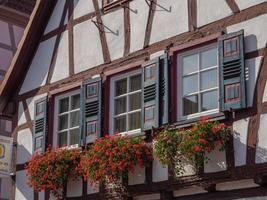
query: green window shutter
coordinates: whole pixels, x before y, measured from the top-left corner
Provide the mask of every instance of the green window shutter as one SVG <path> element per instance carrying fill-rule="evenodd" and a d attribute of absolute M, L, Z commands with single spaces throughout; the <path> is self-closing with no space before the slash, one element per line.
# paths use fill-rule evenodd
<path fill-rule="evenodd" d="M 34 102 L 34 114 L 33 133 L 33 151 L 36 152 L 43 153 L 46 149 L 47 129 L 47 97 L 44 97 Z"/>
<path fill-rule="evenodd" d="M 142 112 L 141 116 L 142 121 L 141 125 L 142 131 L 146 131 L 151 129 L 154 128 L 158 128 L 159 126 L 159 87 L 160 83 L 159 76 L 160 60 L 161 59 L 157 58 L 155 59 L 150 61 L 142 65 Z"/>
<path fill-rule="evenodd" d="M 86 144 L 94 142 L 97 138 L 101 137 L 102 111 L 101 105 L 102 103 L 102 82 L 100 77 L 96 78 L 92 78 L 84 81 L 82 85 L 81 96 L 81 129 L 81 136 L 82 134 L 84 144 Z"/>
<path fill-rule="evenodd" d="M 167 53 L 164 54 L 164 55 L 160 57 L 160 74 L 159 72 L 160 78 L 160 108 L 161 124 L 167 124 L 169 121 L 169 77 L 168 75 L 169 71 L 168 66 L 169 68 L 169 62 Z"/>
<path fill-rule="evenodd" d="M 246 107 L 246 101 L 245 78 L 245 72 L 244 49 L 244 32 L 242 29 L 241 31 L 224 35 L 219 38 L 219 63 L 220 85 L 220 111 L 229 111 L 241 109 Z"/>

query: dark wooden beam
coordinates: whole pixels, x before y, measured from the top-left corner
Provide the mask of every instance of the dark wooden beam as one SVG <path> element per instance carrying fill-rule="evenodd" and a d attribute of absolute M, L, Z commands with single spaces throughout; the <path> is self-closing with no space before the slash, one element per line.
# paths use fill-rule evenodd
<path fill-rule="evenodd" d="M 106 37 L 105 33 L 104 29 L 105 30 L 101 16 L 101 11 L 99 7 L 98 0 L 93 0 L 94 7 L 96 12 L 96 20 L 99 25 L 99 31 L 100 39 L 102 47 L 103 58 L 105 63 L 110 63 L 111 61 L 110 55 L 109 51 Z"/>
<path fill-rule="evenodd" d="M 129 2 L 126 2 L 125 6 L 124 7 L 124 36 L 125 40 L 124 47 L 124 56 L 125 56 L 129 55 L 130 49 L 131 32 L 130 25 L 130 11 L 129 6 L 130 6 Z"/>
<path fill-rule="evenodd" d="M 232 11 L 233 13 L 237 13 L 241 11 L 240 10 L 236 2 L 234 1 L 236 0 L 225 0 L 228 5 Z"/>
<path fill-rule="evenodd" d="M 149 14 L 148 16 L 146 29 L 145 34 L 144 44 L 144 48 L 148 47 L 150 43 L 151 34 L 152 30 L 153 21 L 155 13 L 157 0 L 152 0 L 150 3 Z"/>
<path fill-rule="evenodd" d="M 68 26 L 68 31 L 69 49 L 69 76 L 75 75 L 74 74 L 74 45 L 73 28 L 73 18 L 74 4 L 73 0 L 70 0 L 68 14 L 68 21 L 69 19 Z"/>
<path fill-rule="evenodd" d="M 193 31 L 196 30 L 197 26 L 197 0 L 188 0 L 188 19 L 189 31 Z"/>
<path fill-rule="evenodd" d="M 53 74 L 55 66 L 57 55 L 57 53 L 60 41 L 61 41 L 61 37 L 63 32 L 61 32 L 57 35 L 56 40 L 54 46 L 54 47 L 51 60 L 49 69 L 46 82 L 46 85 L 50 84 Z M 66 1 L 61 18 L 59 27 L 65 26 L 64 25 L 64 23 L 67 13 L 70 2 L 71 1 Z"/>
<path fill-rule="evenodd" d="M 22 101 L 24 113 L 25 114 L 26 122 L 28 126 L 28 127 L 33 135 L 33 126 L 30 114 L 26 100 L 24 100 Z"/>

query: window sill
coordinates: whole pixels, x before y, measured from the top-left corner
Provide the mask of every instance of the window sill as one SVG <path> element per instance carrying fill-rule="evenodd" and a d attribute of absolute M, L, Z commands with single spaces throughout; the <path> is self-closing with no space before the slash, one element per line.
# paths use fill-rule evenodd
<path fill-rule="evenodd" d="M 206 117 L 204 116 L 199 116 L 197 117 L 184 120 L 181 120 L 173 124 L 176 128 L 186 128 L 191 126 L 195 123 L 201 120 L 201 118 Z M 214 114 L 208 115 L 209 121 L 215 121 L 222 120 L 226 119 L 226 117 L 224 113 L 220 112 Z"/>
<path fill-rule="evenodd" d="M 126 3 L 127 2 L 132 1 L 130 0 L 119 0 L 106 4 L 103 5 L 103 9 L 104 13 L 105 13 L 113 9 L 114 8 L 116 8 L 122 6 L 122 4 Z"/>

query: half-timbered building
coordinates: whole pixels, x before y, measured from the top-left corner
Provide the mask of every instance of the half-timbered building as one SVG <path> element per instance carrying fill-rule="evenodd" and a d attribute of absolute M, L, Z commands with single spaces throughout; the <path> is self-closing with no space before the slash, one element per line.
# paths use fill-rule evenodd
<path fill-rule="evenodd" d="M 0 85 L 7 71 L 13 57 L 17 49 L 25 28 L 27 24 L 32 10 L 34 5 L 34 1 L 27 0 L 21 1 L 7 0 L 5 1 L 0 1 Z M 11 181 L 12 181 L 10 177 L 4 177 L 0 172 L 0 199 L 9 199 L 12 192 L 12 186 Z M 11 137 L 12 127 L 12 115 L 0 115 L 0 135 L 4 136 Z"/>
<path fill-rule="evenodd" d="M 54 146 L 76 146 L 88 144 L 107 133 L 112 134 L 117 131 L 133 136 L 140 135 L 149 139 L 153 134 L 154 130 L 166 124 L 171 124 L 177 127 L 189 127 L 203 116 L 208 116 L 213 120 L 222 121 L 230 127 L 232 134 L 230 145 L 225 151 L 216 150 L 207 155 L 209 160 L 200 171 L 196 172 L 189 164 L 184 175 L 178 181 L 169 176 L 168 167 L 161 165 L 156 159 L 149 167 L 136 169 L 134 175 L 129 175 L 127 185 L 131 199 L 137 200 L 190 199 L 267 199 L 267 190 L 261 186 L 267 183 L 267 91 L 266 83 L 267 77 L 267 0 L 261 0 L 37 0 L 20 44 L 0 86 L 0 112 L 2 116 L 12 118 L 12 136 L 16 142 L 14 149 L 14 166 L 12 199 L 53 199 L 48 191 L 36 193 L 26 185 L 25 165 L 35 150 L 42 151 L 50 144 Z M 70 180 L 67 184 L 67 199 L 104 199 L 98 186 L 93 187 L 82 179 L 74 181 Z M 12 49 L 17 44 L 12 40 Z"/>

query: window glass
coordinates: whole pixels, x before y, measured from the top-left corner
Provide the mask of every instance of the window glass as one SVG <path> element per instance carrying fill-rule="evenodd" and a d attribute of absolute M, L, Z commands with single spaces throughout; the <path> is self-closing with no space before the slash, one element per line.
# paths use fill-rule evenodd
<path fill-rule="evenodd" d="M 125 94 L 127 91 L 127 79 L 122 79 L 124 80 L 120 80 L 116 82 L 115 90 L 116 92 L 115 91 L 116 96 L 119 96 Z"/>
<path fill-rule="evenodd" d="M 58 98 L 58 115 L 57 119 L 58 119 L 57 124 L 58 144 L 60 148 L 65 145 L 69 146 L 67 145 L 79 144 L 80 136 L 79 130 L 81 129 L 79 128 L 80 122 L 80 94 L 70 94 L 69 96 L 63 95 L 66 97 L 62 98 Z"/>
<path fill-rule="evenodd" d="M 201 69 L 209 68 L 210 67 L 217 66 L 217 50 L 218 49 L 214 48 L 206 51 L 204 51 L 200 53 L 201 59 L 200 57 L 201 62 L 201 66 L 200 64 Z"/>
<path fill-rule="evenodd" d="M 141 73 L 126 73 L 124 77 L 118 78 L 114 77 L 115 80 L 110 83 L 114 85 L 114 92 L 111 91 L 111 105 L 114 104 L 113 112 L 110 119 L 113 132 L 126 132 L 134 130 L 137 130 L 141 128 Z"/>
<path fill-rule="evenodd" d="M 178 81 L 182 84 L 177 89 L 182 90 L 181 95 L 181 96 L 177 99 L 183 103 L 179 103 L 180 106 L 178 111 L 180 117 L 184 116 L 188 116 L 194 114 L 218 109 L 218 52 L 217 47 L 205 47 L 192 51 L 192 53 L 188 52 L 185 56 L 178 55 L 178 67 L 182 68 L 182 75 L 178 74 Z M 177 70 L 179 74 L 181 70 Z M 182 79 L 181 82 L 179 79 Z"/>
<path fill-rule="evenodd" d="M 198 69 L 198 55 L 196 54 L 194 55 L 192 55 L 183 57 L 183 75 L 189 74 L 193 72 L 196 72 Z"/>

